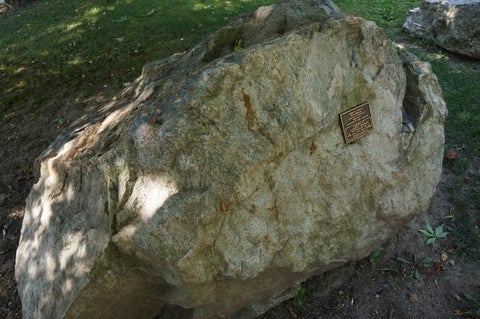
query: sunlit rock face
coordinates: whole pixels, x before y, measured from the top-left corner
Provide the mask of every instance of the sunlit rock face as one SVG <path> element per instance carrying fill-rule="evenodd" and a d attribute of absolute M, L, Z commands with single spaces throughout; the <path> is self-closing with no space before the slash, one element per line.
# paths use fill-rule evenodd
<path fill-rule="evenodd" d="M 480 59 L 480 0 L 423 0 L 421 6 L 410 11 L 404 24 L 403 27 L 416 34 L 432 40 L 440 46 L 450 51 L 475 58 Z"/>
<path fill-rule="evenodd" d="M 375 24 L 359 18 L 343 17 L 330 1 L 289 1 L 242 15 L 186 53 L 146 65 L 140 78 L 118 97 L 109 117 L 58 139 L 39 159 L 39 180 L 28 197 L 21 239 L 17 254 L 16 275 L 25 318 L 253 318 L 292 295 L 298 284 L 311 276 L 365 256 L 417 214 L 426 210 L 440 176 L 443 148 L 443 124 L 446 110 L 437 81 L 427 64 L 401 50 L 397 51 Z M 344 142 L 338 114 L 364 102 L 369 102 L 375 131 L 348 145 Z"/>

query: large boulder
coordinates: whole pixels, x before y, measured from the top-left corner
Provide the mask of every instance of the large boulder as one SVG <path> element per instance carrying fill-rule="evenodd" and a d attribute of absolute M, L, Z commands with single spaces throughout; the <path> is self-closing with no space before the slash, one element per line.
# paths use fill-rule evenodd
<path fill-rule="evenodd" d="M 424 37 L 432 40 L 440 46 L 450 51 L 475 58 L 480 59 L 480 0 L 422 0 L 421 7 L 410 10 L 403 27 L 412 32 Z"/>
<path fill-rule="evenodd" d="M 426 210 L 440 176 L 444 142 L 443 127 L 446 110 L 437 81 L 428 64 L 397 50 L 374 23 L 353 17 L 344 17 L 329 0 L 288 1 L 242 15 L 188 52 L 146 65 L 140 78 L 114 102 L 116 110 L 107 117 L 58 139 L 39 159 L 39 180 L 29 194 L 16 263 L 16 276 L 26 318 L 252 318 L 289 297 L 301 281 L 352 260 L 362 259 L 416 215 Z M 352 143 L 345 144 L 338 114 L 368 101 L 375 130 Z"/>

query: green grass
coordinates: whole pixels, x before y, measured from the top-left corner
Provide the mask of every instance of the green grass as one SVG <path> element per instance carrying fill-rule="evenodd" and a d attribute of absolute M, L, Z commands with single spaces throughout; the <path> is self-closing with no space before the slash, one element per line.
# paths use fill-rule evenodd
<path fill-rule="evenodd" d="M 207 35 L 226 23 L 228 19 L 237 14 L 259 6 L 273 3 L 275 1 L 248 0 L 222 1 L 218 0 L 202 1 L 183 0 L 178 1 L 118 0 L 87 1 L 81 0 L 62 1 L 44 0 L 25 9 L 12 11 L 0 16 L 0 28 L 2 32 L 0 39 L 0 114 L 4 115 L 16 109 L 20 108 L 34 114 L 41 111 L 43 105 L 53 99 L 70 98 L 81 98 L 95 93 L 107 86 L 119 89 L 123 83 L 131 81 L 140 75 L 142 66 L 147 62 L 164 58 L 176 52 L 187 50 Z"/>
<path fill-rule="evenodd" d="M 449 111 L 449 115 L 445 124 L 445 129 L 447 133 L 447 148 L 455 148 L 467 155 L 472 154 L 480 155 L 480 100 L 478 95 L 480 92 L 480 65 L 471 63 L 453 64 L 449 63 L 448 59 L 434 57 L 431 61 L 433 67 L 442 84 L 444 98 L 447 102 Z"/>
<path fill-rule="evenodd" d="M 478 213 L 480 210 L 480 170 L 473 171 L 470 168 L 467 181 L 463 176 L 456 176 L 455 181 L 451 186 L 451 192 L 454 204 L 454 208 L 451 214 L 450 218 L 446 224 L 454 239 L 454 247 L 457 253 L 462 257 L 474 260 L 480 265 L 480 217 Z"/>
<path fill-rule="evenodd" d="M 405 20 L 408 10 L 420 6 L 421 0 L 406 0 L 402 1 L 394 0 L 339 0 L 333 2 L 345 13 L 354 16 L 360 16 L 368 20 L 375 21 L 378 25 L 384 29 L 389 36 L 392 36 L 400 30 Z"/>

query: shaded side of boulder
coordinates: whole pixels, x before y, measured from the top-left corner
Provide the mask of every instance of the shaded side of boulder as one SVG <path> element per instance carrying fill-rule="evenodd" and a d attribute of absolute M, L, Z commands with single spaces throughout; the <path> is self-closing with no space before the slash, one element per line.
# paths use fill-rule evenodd
<path fill-rule="evenodd" d="M 475 58 L 480 59 L 480 0 L 422 0 L 421 7 L 410 10 L 403 27 L 408 30 L 421 36 L 432 40 L 440 46 L 450 51 Z"/>
<path fill-rule="evenodd" d="M 16 263 L 16 276 L 25 318 L 225 318 L 252 318 L 291 296 L 296 286 L 305 279 L 366 255 L 416 215 L 426 210 L 440 177 L 444 141 L 443 126 L 446 110 L 436 78 L 426 64 L 396 49 L 373 22 L 343 16 L 330 1 L 291 1 L 244 14 L 186 53 L 146 65 L 140 78 L 122 95 L 115 112 L 47 149 L 39 161 L 40 179 L 29 194 Z M 339 114 L 363 102 L 369 102 L 376 131 L 352 144 L 345 144 L 339 122 Z M 242 39 L 242 48 L 235 46 Z"/>

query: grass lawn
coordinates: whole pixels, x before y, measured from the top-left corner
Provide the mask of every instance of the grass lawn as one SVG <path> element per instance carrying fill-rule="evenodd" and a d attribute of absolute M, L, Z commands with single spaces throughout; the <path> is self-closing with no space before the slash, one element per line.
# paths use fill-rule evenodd
<path fill-rule="evenodd" d="M 25 9 L 9 12 L 0 16 L 0 28 L 3 32 L 0 38 L 0 80 L 1 85 L 0 110 L 2 115 L 20 108 L 33 113 L 41 111 L 42 105 L 53 98 L 81 98 L 95 93 L 106 86 L 120 89 L 123 83 L 131 81 L 140 75 L 142 66 L 147 62 L 164 58 L 176 52 L 184 51 L 221 26 L 232 16 L 259 6 L 274 3 L 275 1 L 247 0 L 233 1 L 196 1 L 190 0 L 170 1 L 126 0 L 94 1 L 75 0 L 67 1 L 44 0 Z"/>

